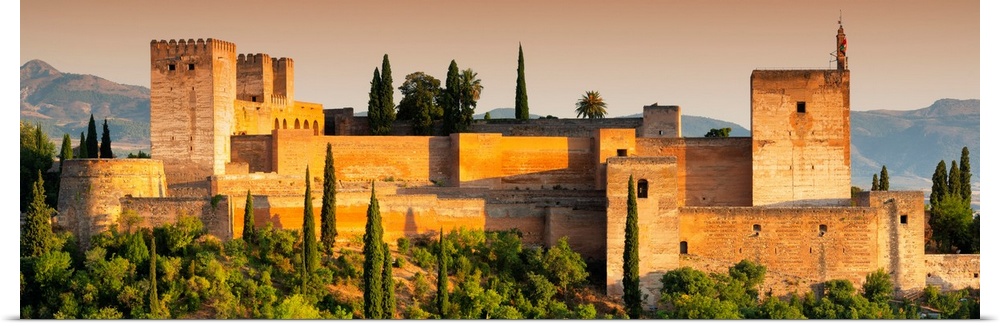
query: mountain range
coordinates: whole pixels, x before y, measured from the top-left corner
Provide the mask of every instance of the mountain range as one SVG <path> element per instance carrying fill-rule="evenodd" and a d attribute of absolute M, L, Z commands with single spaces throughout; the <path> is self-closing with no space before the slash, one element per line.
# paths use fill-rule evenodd
<path fill-rule="evenodd" d="M 851 112 L 852 152 L 852 183 L 864 189 L 869 188 L 872 174 L 878 173 L 884 164 L 890 173 L 891 189 L 918 189 L 930 192 L 930 178 L 939 160 L 958 161 L 963 146 L 969 146 L 974 194 L 978 197 L 980 162 L 980 101 L 976 99 L 964 100 L 942 99 L 925 108 L 906 111 L 880 110 Z M 93 114 L 99 127 L 103 119 L 107 119 L 117 156 L 140 150 L 149 151 L 149 89 L 145 87 L 120 84 L 93 75 L 64 73 L 39 60 L 31 60 L 20 67 L 20 119 L 25 122 L 40 123 L 57 148 L 64 133 L 69 134 L 75 146 L 81 132 L 85 131 L 89 117 Z M 735 123 L 698 116 L 684 115 L 682 119 L 682 137 L 702 137 L 712 128 L 732 127 L 731 137 L 750 137 L 750 130 Z M 513 118 L 513 108 L 499 108 L 489 111 L 492 118 Z M 642 117 L 640 113 L 625 117 Z M 485 113 L 474 116 L 480 120 Z"/>

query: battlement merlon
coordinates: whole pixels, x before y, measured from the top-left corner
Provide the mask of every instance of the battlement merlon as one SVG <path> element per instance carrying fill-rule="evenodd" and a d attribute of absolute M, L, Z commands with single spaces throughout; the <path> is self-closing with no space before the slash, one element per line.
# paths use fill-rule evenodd
<path fill-rule="evenodd" d="M 272 61 L 272 68 L 274 76 L 273 80 L 273 89 L 274 95 L 284 95 L 287 99 L 289 103 L 294 103 L 294 62 L 291 58 L 283 57 Z"/>
<path fill-rule="evenodd" d="M 153 39 L 150 44 L 152 58 L 155 57 L 163 58 L 171 56 L 192 55 L 201 55 L 208 54 L 215 51 L 236 53 L 236 47 L 235 43 L 210 38 L 204 39 L 200 39 L 159 40 Z"/>

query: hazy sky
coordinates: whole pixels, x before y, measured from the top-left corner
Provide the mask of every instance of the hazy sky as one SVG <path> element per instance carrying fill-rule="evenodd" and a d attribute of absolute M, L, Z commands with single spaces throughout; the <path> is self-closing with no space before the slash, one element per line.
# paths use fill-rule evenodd
<path fill-rule="evenodd" d="M 940 98 L 980 98 L 980 19 L 978 1 L 722 1 L 252 1 L 158 1 L 23 1 L 21 5 L 20 64 L 38 58 L 65 72 L 93 74 L 121 83 L 149 86 L 149 42 L 153 39 L 218 38 L 236 43 L 238 53 L 267 53 L 274 57 L 291 57 L 296 61 L 295 82 L 297 100 L 322 103 L 327 108 L 354 107 L 356 112 L 366 111 L 372 72 L 385 52 L 389 55 L 396 88 L 410 72 L 423 71 L 443 80 L 450 60 L 478 72 L 484 88 L 477 112 L 514 105 L 518 42 L 524 45 L 530 113 L 574 118 L 574 103 L 588 89 L 602 93 L 612 117 L 641 112 L 642 106 L 654 103 L 680 105 L 684 114 L 724 119 L 749 127 L 749 77 L 753 69 L 769 67 L 828 68 L 834 48 L 838 17 L 842 10 L 852 79 L 852 110 L 924 108 Z"/>

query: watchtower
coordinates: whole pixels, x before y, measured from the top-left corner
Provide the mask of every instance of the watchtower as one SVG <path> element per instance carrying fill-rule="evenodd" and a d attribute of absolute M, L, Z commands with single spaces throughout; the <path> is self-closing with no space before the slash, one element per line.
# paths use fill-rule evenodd
<path fill-rule="evenodd" d="M 769 70 L 753 70 L 751 77 L 751 113 L 753 172 L 753 205 L 812 206 L 846 205 L 850 199 L 850 118 L 849 73 L 846 54 L 846 37 L 841 26 L 837 36 L 837 69 Z"/>
<path fill-rule="evenodd" d="M 233 132 L 234 116 L 234 101 L 236 97 L 236 48 L 233 43 L 209 38 L 205 40 L 153 40 L 150 44 L 151 63 L 150 116 L 151 156 L 163 161 L 167 181 L 172 185 L 201 181 L 214 174 L 224 174 L 226 164 L 230 158 L 230 136 Z"/>

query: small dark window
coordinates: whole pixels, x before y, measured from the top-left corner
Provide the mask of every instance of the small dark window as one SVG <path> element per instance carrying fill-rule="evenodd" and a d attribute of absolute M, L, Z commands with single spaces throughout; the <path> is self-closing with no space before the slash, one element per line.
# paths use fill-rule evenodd
<path fill-rule="evenodd" d="M 251 99 L 251 101 L 255 102 L 257 101 L 257 97 L 256 96 L 252 96 Z"/>
<path fill-rule="evenodd" d="M 680 244 L 680 254 L 688 254 L 688 243 L 685 241 L 681 241 Z"/>
<path fill-rule="evenodd" d="M 798 113 L 805 113 L 806 111 L 806 103 L 801 101 L 796 103 Z"/>
<path fill-rule="evenodd" d="M 169 64 L 168 66 L 168 70 L 171 71 L 177 70 L 176 69 L 176 65 L 174 64 Z"/>
<path fill-rule="evenodd" d="M 648 181 L 644 179 L 642 179 L 638 181 L 637 188 L 637 197 L 640 198 L 648 198 Z"/>
<path fill-rule="evenodd" d="M 822 237 L 827 233 L 827 225 L 823 224 L 822 223 L 819 227 L 819 236 Z"/>
<path fill-rule="evenodd" d="M 979 273 L 975 273 L 973 274 L 974 278 L 979 278 Z"/>
<path fill-rule="evenodd" d="M 759 234 L 761 231 L 761 225 L 757 224 L 754 224 L 753 227 L 753 233 L 754 231 L 755 235 L 759 235 Z"/>
<path fill-rule="evenodd" d="M 663 131 L 661 129 L 659 132 L 659 135 L 663 135 Z"/>
<path fill-rule="evenodd" d="M 900 218 L 900 224 L 907 224 L 908 222 L 908 215 L 901 215 Z"/>
<path fill-rule="evenodd" d="M 622 157 L 627 156 L 627 149 L 618 149 L 617 152 L 617 156 Z"/>
<path fill-rule="evenodd" d="M 193 64 L 188 64 L 188 70 L 193 70 L 195 69 L 195 65 Z"/>

